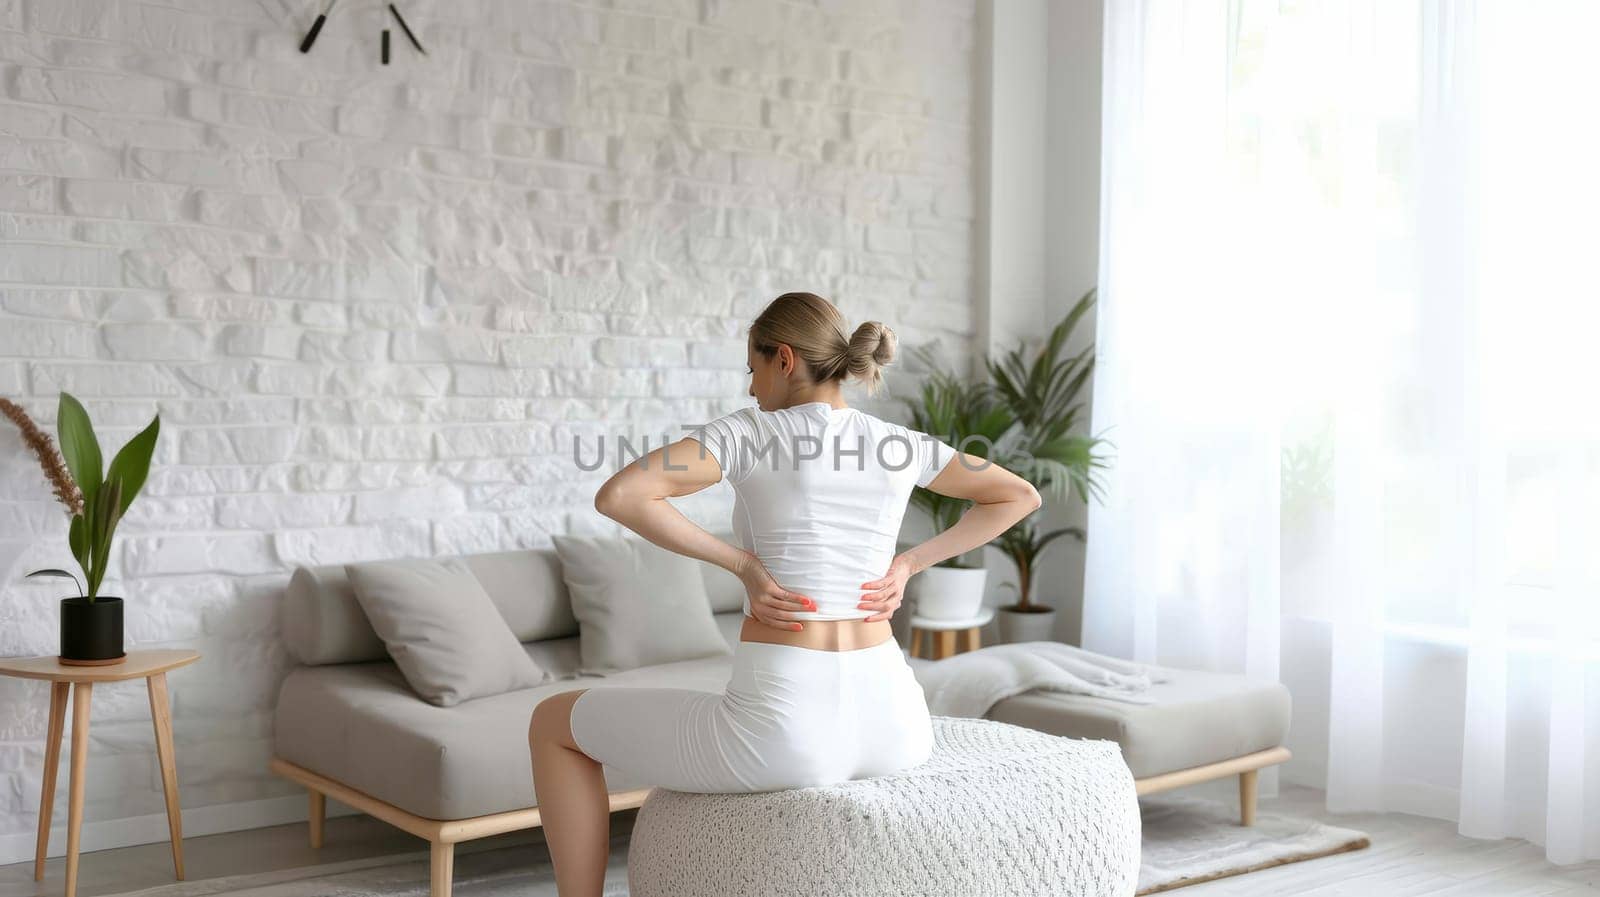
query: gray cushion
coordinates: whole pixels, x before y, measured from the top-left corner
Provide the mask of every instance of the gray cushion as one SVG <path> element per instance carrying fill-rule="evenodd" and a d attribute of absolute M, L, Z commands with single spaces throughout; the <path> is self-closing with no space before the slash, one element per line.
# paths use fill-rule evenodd
<path fill-rule="evenodd" d="M 745 586 L 737 576 L 713 564 L 702 562 L 701 567 L 707 593 L 713 612 L 718 614 L 730 611 L 742 611 L 746 593 Z M 713 535 L 721 540 L 738 546 L 738 542 L 731 531 L 713 531 Z"/>
<path fill-rule="evenodd" d="M 599 675 L 581 673 L 580 637 L 574 636 L 523 643 L 522 647 L 539 666 L 558 679 L 583 679 L 586 684 L 600 678 Z M 714 620 L 727 644 L 731 647 L 737 645 L 744 618 L 740 612 L 722 612 L 714 615 Z"/>
<path fill-rule="evenodd" d="M 524 650 L 481 585 L 461 560 L 408 559 L 347 565 L 346 570 L 363 611 L 412 689 L 424 700 L 445 708 L 463 701 L 539 685 L 549 679 Z"/>
<path fill-rule="evenodd" d="M 735 575 L 713 564 L 701 563 L 705 588 L 713 613 L 722 613 L 732 611 L 742 612 L 747 592 L 743 582 Z"/>
<path fill-rule="evenodd" d="M 1154 704 L 1142 705 L 1057 692 L 1029 691 L 996 703 L 986 718 L 1019 725 L 1062 736 L 1116 740 L 1122 747 L 1124 757 L 1136 779 L 1213 763 L 1284 744 L 1290 719 L 1290 694 L 1282 683 L 1227 674 L 1159 667 L 1170 679 L 1150 686 Z"/>
<path fill-rule="evenodd" d="M 717 656 L 593 677 L 572 678 L 442 708 L 417 700 L 393 661 L 297 667 L 291 670 L 280 688 L 273 734 L 274 755 L 413 813 L 431 819 L 461 819 L 537 805 L 528 756 L 527 729 L 533 708 L 546 696 L 580 688 L 615 685 L 684 687 L 721 694 L 731 673 L 731 657 Z M 631 780 L 621 771 L 604 766 L 608 790 L 615 792 L 647 787 L 650 783 Z M 741 613 L 719 614 L 715 624 L 731 646 L 736 642 Z M 526 649 L 567 647 L 551 653 L 576 658 L 576 636 L 522 646 Z M 574 669 L 555 670 L 556 675 L 578 676 Z"/>
<path fill-rule="evenodd" d="M 301 664 L 347 663 L 388 659 L 384 643 L 372 628 L 356 598 L 342 563 L 298 568 L 293 572 L 279 609 L 282 635 L 288 652 Z M 545 547 L 459 555 L 485 589 L 516 638 L 521 642 L 575 636 L 578 630 L 554 548 Z"/>
<path fill-rule="evenodd" d="M 288 652 L 298 663 L 312 665 L 387 660 L 387 651 L 358 604 L 342 563 L 295 568 L 279 607 L 281 633 Z M 560 561 L 552 547 L 460 555 L 484 587 L 519 640 L 525 643 L 559 640 L 577 634 L 578 628 L 561 573 Z M 738 578 L 710 564 L 701 564 L 709 600 L 715 613 L 742 609 L 744 593 Z M 732 536 L 722 532 L 718 537 L 731 542 Z"/>
<path fill-rule="evenodd" d="M 558 535 L 553 539 L 580 632 L 580 672 L 602 674 L 732 652 L 713 619 L 700 562 L 636 538 Z"/>

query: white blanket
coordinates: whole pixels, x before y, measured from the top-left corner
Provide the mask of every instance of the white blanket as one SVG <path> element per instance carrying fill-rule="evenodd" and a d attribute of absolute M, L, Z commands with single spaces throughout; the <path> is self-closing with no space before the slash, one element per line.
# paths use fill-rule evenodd
<path fill-rule="evenodd" d="M 956 717 L 983 718 L 994 704 L 1013 695 L 1037 689 L 1086 695 L 1132 703 L 1151 703 L 1145 692 L 1151 683 L 1168 681 L 1155 669 L 1129 661 L 1097 654 L 1068 644 L 1051 641 L 1034 641 L 988 646 L 937 661 L 907 658 L 918 680 L 924 689 L 930 714 Z"/>

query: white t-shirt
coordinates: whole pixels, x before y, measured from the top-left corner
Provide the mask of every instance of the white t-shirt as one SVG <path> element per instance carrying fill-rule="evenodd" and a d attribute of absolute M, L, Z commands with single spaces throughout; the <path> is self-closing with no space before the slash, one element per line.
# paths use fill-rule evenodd
<path fill-rule="evenodd" d="M 861 619 L 874 613 L 857 607 L 864 592 L 860 584 L 882 578 L 895 554 L 900 526 L 913 485 L 927 486 L 958 453 L 950 445 L 934 437 L 853 408 L 836 409 L 821 401 L 767 412 L 751 406 L 727 414 L 690 433 L 718 463 L 735 492 L 733 531 L 739 545 L 759 558 L 780 587 L 813 598 L 819 609 L 796 614 L 802 620 Z M 743 613 L 751 615 L 747 596 Z"/>

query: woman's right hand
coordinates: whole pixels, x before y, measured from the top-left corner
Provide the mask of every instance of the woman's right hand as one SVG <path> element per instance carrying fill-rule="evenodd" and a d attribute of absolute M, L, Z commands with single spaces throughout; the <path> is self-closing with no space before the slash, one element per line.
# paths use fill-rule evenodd
<path fill-rule="evenodd" d="M 752 616 L 764 624 L 787 631 L 799 631 L 804 627 L 793 615 L 797 612 L 817 610 L 815 602 L 809 597 L 789 591 L 779 586 L 761 562 L 753 553 L 745 552 L 745 556 L 736 573 L 745 586 Z"/>
<path fill-rule="evenodd" d="M 873 612 L 863 620 L 869 622 L 890 619 L 903 601 L 907 580 L 919 570 L 908 552 L 894 557 L 883 578 L 862 584 L 862 589 L 867 590 L 858 604 L 858 608 Z"/>

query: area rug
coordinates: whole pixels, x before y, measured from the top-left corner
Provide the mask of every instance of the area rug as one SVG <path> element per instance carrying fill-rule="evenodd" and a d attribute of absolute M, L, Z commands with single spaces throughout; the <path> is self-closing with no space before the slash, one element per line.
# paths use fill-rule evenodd
<path fill-rule="evenodd" d="M 1141 799 L 1143 831 L 1138 895 L 1151 894 L 1228 876 L 1364 848 L 1370 843 L 1364 833 L 1304 819 L 1259 812 L 1252 827 L 1237 825 L 1237 806 L 1208 800 L 1170 797 Z M 244 897 L 417 897 L 428 894 L 429 854 L 425 847 L 415 852 L 255 874 L 173 883 L 119 894 L 112 897 L 207 897 L 224 893 Z M 455 897 L 557 897 L 552 869 L 541 843 L 488 849 L 469 843 L 458 845 L 453 890 Z M 604 897 L 627 897 L 626 853 L 634 812 L 616 816 Z"/>
<path fill-rule="evenodd" d="M 1328 825 L 1312 820 L 1258 812 L 1253 826 L 1239 826 L 1237 804 L 1180 797 L 1146 798 L 1140 800 L 1142 829 L 1141 864 L 1137 894 L 1146 895 L 1230 876 L 1369 847 L 1369 838 L 1360 831 Z"/>

